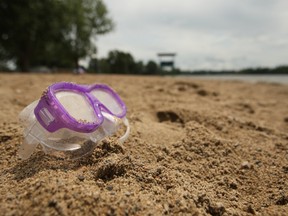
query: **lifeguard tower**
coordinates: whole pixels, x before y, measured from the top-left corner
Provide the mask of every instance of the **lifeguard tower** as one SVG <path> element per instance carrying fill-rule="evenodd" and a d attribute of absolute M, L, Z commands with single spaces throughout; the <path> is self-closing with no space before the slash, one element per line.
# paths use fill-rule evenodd
<path fill-rule="evenodd" d="M 158 53 L 159 61 L 161 69 L 161 70 L 166 71 L 164 70 L 172 71 L 174 68 L 174 62 L 176 54 L 177 53 Z"/>

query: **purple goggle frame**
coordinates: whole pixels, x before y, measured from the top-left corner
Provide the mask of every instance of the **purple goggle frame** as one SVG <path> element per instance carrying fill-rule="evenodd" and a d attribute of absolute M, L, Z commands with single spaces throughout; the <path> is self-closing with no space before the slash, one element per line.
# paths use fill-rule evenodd
<path fill-rule="evenodd" d="M 67 82 L 61 82 L 50 85 L 44 92 L 38 104 L 34 110 L 34 114 L 41 125 L 50 132 L 54 132 L 62 128 L 67 128 L 77 132 L 88 133 L 95 131 L 102 123 L 104 119 L 102 112 L 108 113 L 116 117 L 121 118 L 125 117 L 126 113 L 126 107 L 124 103 L 120 98 L 117 93 L 108 86 L 103 84 L 85 85 L 81 85 L 73 83 Z M 94 122 L 80 122 L 78 121 L 70 115 L 56 97 L 55 93 L 60 91 L 72 91 L 84 95 L 90 104 L 94 111 L 97 120 Z M 90 92 L 94 90 L 99 90 L 104 91 L 109 94 L 117 103 L 122 110 L 121 113 L 113 113 Z"/>

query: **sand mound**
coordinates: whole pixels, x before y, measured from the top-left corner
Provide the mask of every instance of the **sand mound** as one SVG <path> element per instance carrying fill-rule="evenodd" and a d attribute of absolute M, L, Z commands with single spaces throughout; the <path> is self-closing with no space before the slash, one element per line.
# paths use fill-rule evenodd
<path fill-rule="evenodd" d="M 209 81 L 201 81 L 190 78 L 173 78 L 118 76 L 108 76 L 38 75 L 0 75 L 0 153 L 1 174 L 0 179 L 0 212 L 4 215 L 85 215 L 98 214 L 157 215 L 161 214 L 204 215 L 243 215 L 260 213 L 266 215 L 285 215 L 288 211 L 288 86 L 275 84 Z M 48 85 L 58 81 L 72 81 L 80 83 L 102 82 L 112 86 L 121 96 L 128 106 L 128 116 L 132 128 L 130 137 L 123 147 L 109 139 L 100 143 L 90 157 L 75 161 L 66 161 L 45 154 L 39 150 L 25 162 L 17 158 L 17 151 L 22 139 L 22 130 L 17 121 L 18 113 L 28 104 L 37 99 Z"/>

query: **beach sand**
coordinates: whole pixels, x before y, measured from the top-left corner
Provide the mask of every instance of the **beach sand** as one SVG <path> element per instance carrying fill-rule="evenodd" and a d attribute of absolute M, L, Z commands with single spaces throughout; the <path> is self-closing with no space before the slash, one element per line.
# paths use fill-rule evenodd
<path fill-rule="evenodd" d="M 0 215 L 7 215 L 143 215 L 250 215 L 256 214 L 271 215 L 287 215 L 288 209 L 288 85 L 261 83 L 254 84 L 237 81 L 205 81 L 184 78 L 126 76 L 85 75 L 81 76 L 72 75 L 0 74 L 0 173 Z M 67 161 L 45 154 L 39 149 L 26 161 L 19 160 L 17 151 L 22 139 L 22 128 L 18 122 L 18 114 L 26 106 L 40 97 L 43 90 L 49 85 L 58 81 L 71 81 L 84 84 L 105 83 L 113 87 L 125 102 L 128 108 L 127 115 L 131 125 L 131 135 L 123 147 L 113 138 L 100 142 L 92 155 L 77 161 Z"/>

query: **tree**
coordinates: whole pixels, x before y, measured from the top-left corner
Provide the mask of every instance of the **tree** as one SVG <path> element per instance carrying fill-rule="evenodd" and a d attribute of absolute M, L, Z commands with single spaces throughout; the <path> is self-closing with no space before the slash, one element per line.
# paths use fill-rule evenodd
<path fill-rule="evenodd" d="M 143 62 L 144 61 L 139 61 L 137 62 L 136 63 L 136 68 L 134 73 L 143 74 L 145 71 L 145 66 Z"/>
<path fill-rule="evenodd" d="M 108 53 L 108 57 L 107 60 L 110 66 L 110 73 L 121 73 L 126 74 L 131 73 L 135 73 L 136 65 L 136 64 L 133 57 L 130 53 L 122 52 L 123 51 L 113 50 L 115 51 L 111 51 Z"/>
<path fill-rule="evenodd" d="M 67 6 L 70 9 L 71 25 L 69 26 L 67 34 L 65 35 L 66 41 L 65 39 L 66 44 L 63 43 L 63 49 L 67 47 L 66 52 L 67 56 L 70 54 L 75 63 L 75 66 L 78 67 L 79 58 L 83 57 L 89 54 L 90 55 L 96 52 L 96 48 L 92 41 L 91 36 L 100 35 L 107 33 L 113 29 L 113 24 L 112 20 L 108 16 L 108 11 L 104 3 L 100 0 L 77 0 L 79 1 L 69 0 Z"/>
<path fill-rule="evenodd" d="M 145 69 L 145 73 L 150 74 L 157 74 L 159 72 L 159 68 L 157 64 L 157 63 L 151 60 L 149 61 L 148 61 L 146 66 Z"/>
<path fill-rule="evenodd" d="M 29 0 L 16 1 L 6 0 L 1 0 L 0 5 L 0 58 L 8 60 L 14 59 L 20 70 L 24 71 L 28 71 L 30 67 L 39 64 L 51 66 L 70 67 L 73 65 L 77 67 L 79 58 L 83 57 L 95 51 L 95 47 L 91 40 L 98 35 L 105 34 L 113 29 L 113 21 L 108 15 L 108 11 L 102 0 L 43 0 L 39 1 Z"/>
<path fill-rule="evenodd" d="M 45 41 L 50 38 L 53 40 L 55 35 L 55 31 L 49 31 L 54 27 L 59 30 L 62 23 L 55 22 L 55 18 L 52 18 L 51 22 L 45 17 L 50 17 L 49 12 L 54 11 L 55 15 L 60 7 L 60 3 L 57 9 L 57 5 L 51 1 L 45 0 L 41 1 L 19 1 L 15 2 L 7 0 L 2 0 L 0 3 L 0 39 L 1 59 L 15 59 L 18 66 L 23 70 L 27 70 L 31 62 L 31 59 L 35 54 L 36 49 L 43 49 L 43 43 L 39 40 L 40 38 Z M 53 26 L 59 24 L 60 26 Z"/>
<path fill-rule="evenodd" d="M 98 65 L 97 72 L 102 73 L 113 73 L 113 71 L 111 71 L 111 68 L 109 63 L 107 59 L 103 58 L 104 59 L 101 59 L 98 61 Z M 116 73 L 115 71 L 114 73 Z"/>
<path fill-rule="evenodd" d="M 106 73 L 127 74 L 156 74 L 161 72 L 160 68 L 156 62 L 151 60 L 146 63 L 148 64 L 144 64 L 143 61 L 135 61 L 133 56 L 129 52 L 125 52 L 118 50 L 113 50 L 109 52 L 107 57 L 99 59 L 95 58 L 91 58 L 89 64 L 89 72 Z"/>

